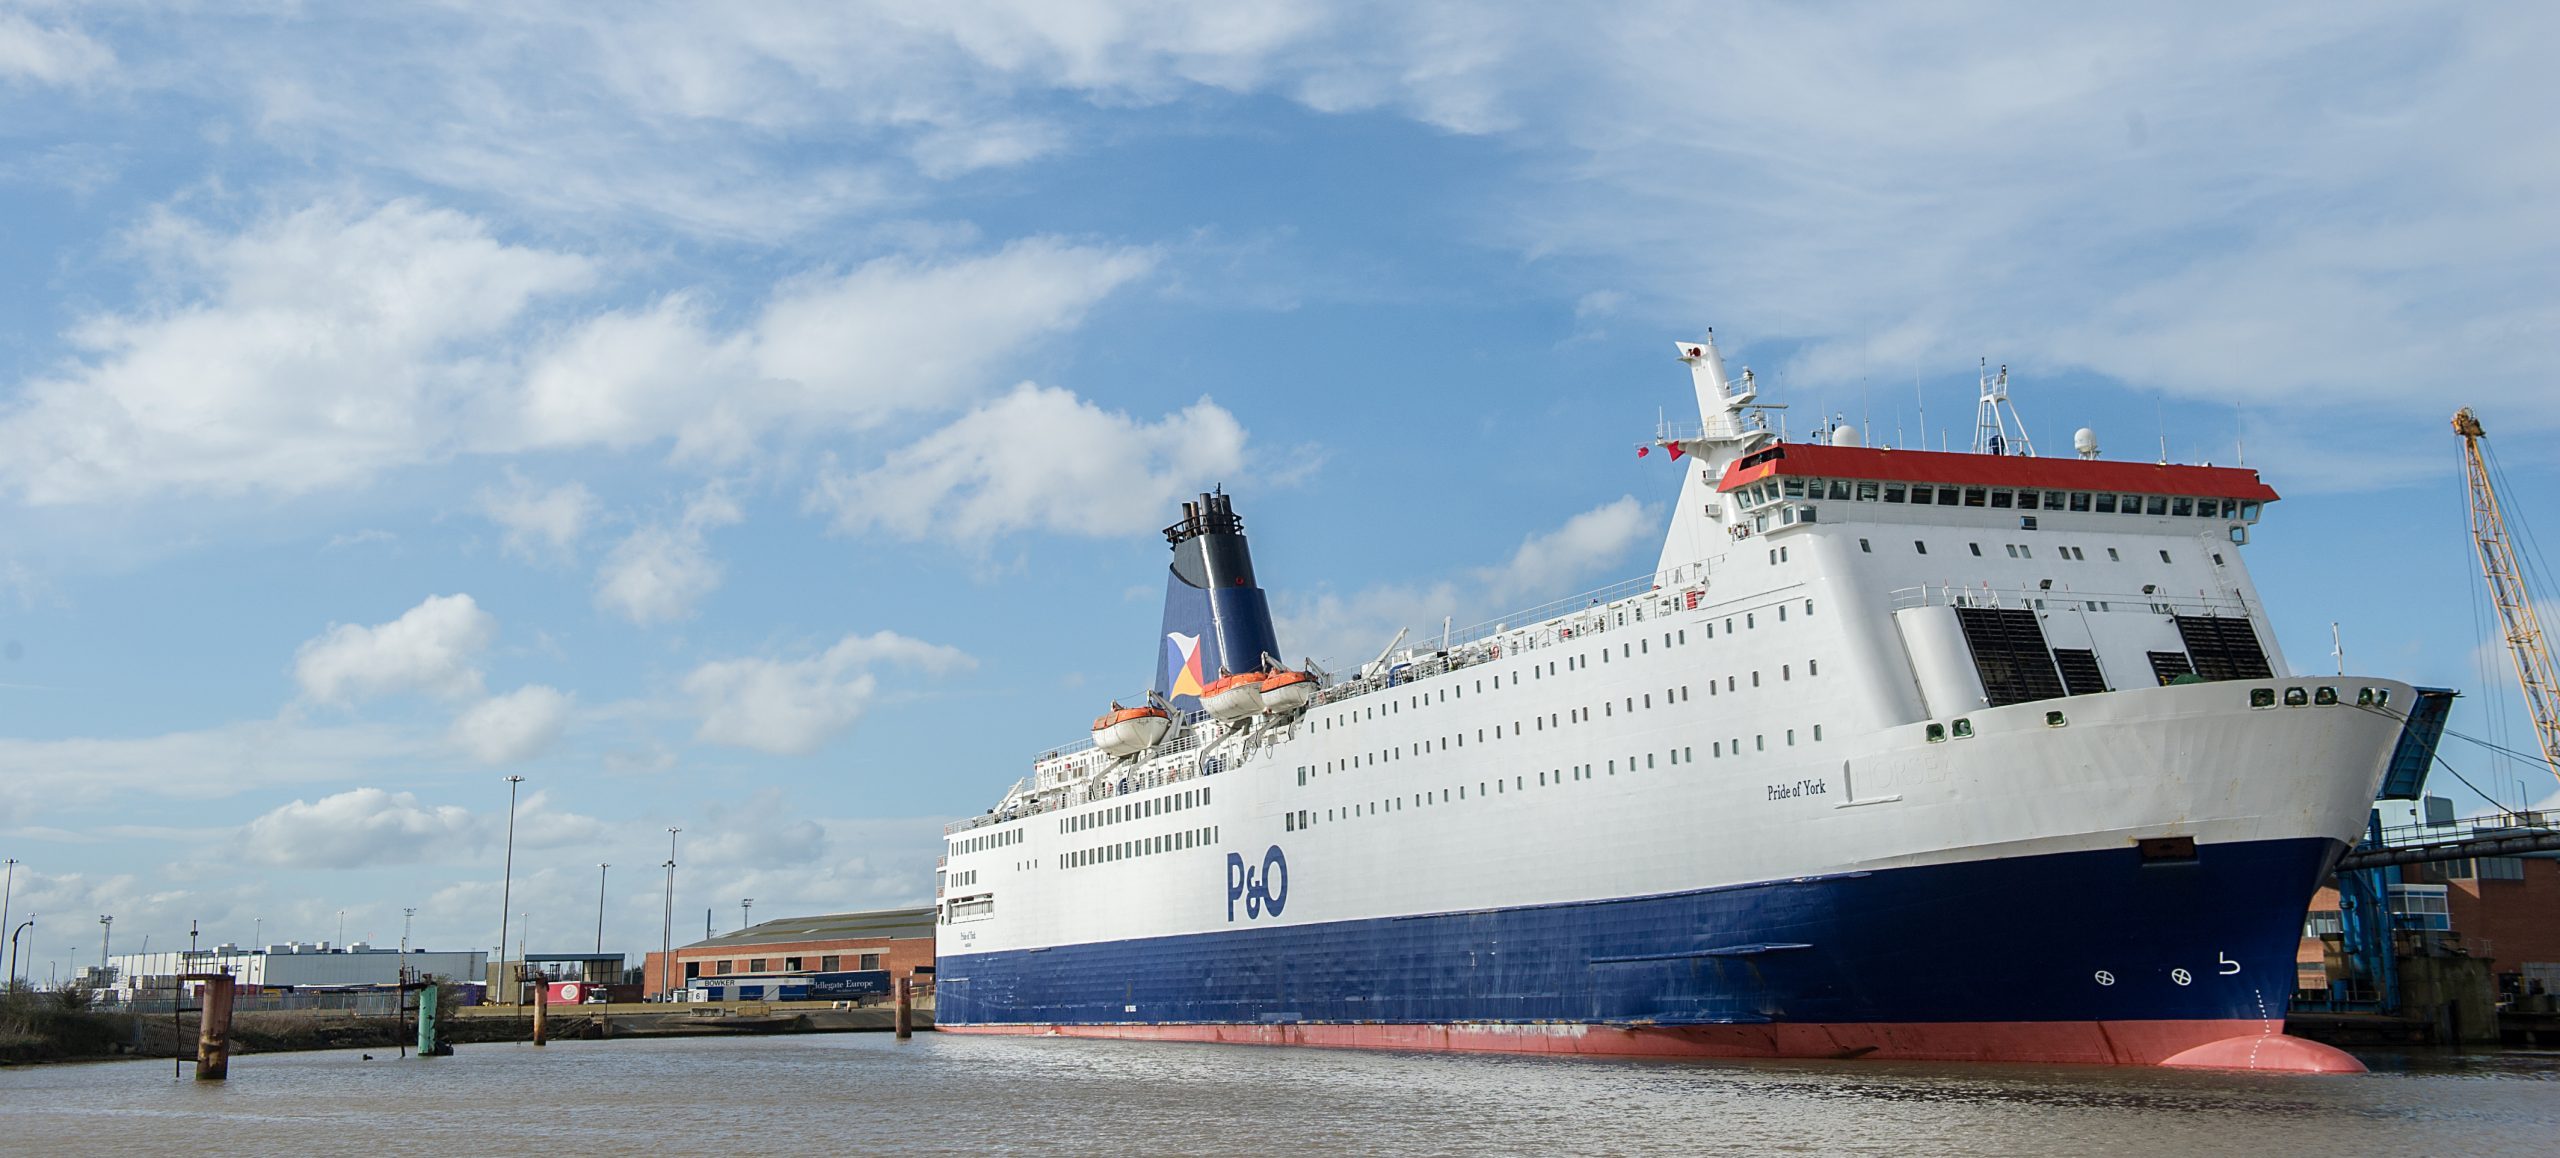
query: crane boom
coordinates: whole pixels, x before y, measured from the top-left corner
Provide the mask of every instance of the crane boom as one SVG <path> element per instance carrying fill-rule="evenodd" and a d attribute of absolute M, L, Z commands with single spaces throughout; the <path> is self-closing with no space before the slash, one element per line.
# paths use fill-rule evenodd
<path fill-rule="evenodd" d="M 2463 443 L 2470 512 L 2470 528 L 2546 766 L 2560 776 L 2560 667 L 2555 665 L 2503 519 L 2494 486 L 2480 444 L 2486 432 L 2467 406 L 2454 415 L 2453 426 Z"/>

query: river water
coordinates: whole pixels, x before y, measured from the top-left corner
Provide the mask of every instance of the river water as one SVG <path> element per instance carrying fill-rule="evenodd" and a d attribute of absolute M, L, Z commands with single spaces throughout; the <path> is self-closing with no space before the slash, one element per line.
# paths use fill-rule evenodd
<path fill-rule="evenodd" d="M 0 1069 L 0 1152 L 77 1154 L 149 1151 L 632 1154 L 1063 1152 L 1146 1154 L 1588 1153 L 2465 1155 L 2560 1153 L 2560 1053 L 2368 1056 L 2373 1075 L 2310 1077 L 2141 1070 L 1852 1062 L 1630 1062 L 969 1036 L 857 1034 L 464 1046 L 450 1059 L 365 1058 L 353 1051 L 235 1057 L 227 1084 L 174 1080 L 167 1060 Z"/>

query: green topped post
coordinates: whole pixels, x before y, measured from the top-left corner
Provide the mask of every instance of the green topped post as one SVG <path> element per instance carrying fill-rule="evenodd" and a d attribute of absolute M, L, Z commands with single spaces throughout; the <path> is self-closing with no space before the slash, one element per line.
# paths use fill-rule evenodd
<path fill-rule="evenodd" d="M 438 1026 L 437 1022 L 438 1006 L 438 987 L 431 982 L 418 991 L 417 1018 L 417 1050 L 420 1057 L 441 1056 L 438 1046 Z"/>

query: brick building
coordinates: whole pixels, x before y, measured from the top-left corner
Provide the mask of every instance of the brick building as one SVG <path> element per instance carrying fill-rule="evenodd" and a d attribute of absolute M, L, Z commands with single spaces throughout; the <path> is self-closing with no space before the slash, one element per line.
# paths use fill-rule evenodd
<path fill-rule="evenodd" d="M 2404 866 L 2391 900 L 2396 929 L 2432 933 L 2449 949 L 2488 960 L 2502 993 L 2539 989 L 2560 993 L 2560 857 L 2548 853 L 2509 857 L 2488 857 Z M 2340 930 L 2338 894 L 2333 887 L 2322 887 L 2312 901 L 2298 961 L 2302 991 L 2325 988 L 2323 935 L 2334 939 Z"/>
<path fill-rule="evenodd" d="M 729 934 L 682 946 L 674 950 L 676 989 L 699 978 L 746 975 L 787 976 L 862 970 L 887 970 L 893 978 L 932 973 L 935 960 L 935 911 L 933 907 L 773 919 Z M 644 991 L 654 996 L 670 989 L 664 953 L 650 952 L 644 966 Z"/>

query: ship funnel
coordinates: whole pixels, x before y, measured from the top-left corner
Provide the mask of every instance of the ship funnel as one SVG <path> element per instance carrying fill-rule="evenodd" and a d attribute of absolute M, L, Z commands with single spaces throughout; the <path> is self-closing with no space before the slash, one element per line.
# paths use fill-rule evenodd
<path fill-rule="evenodd" d="M 1256 583 L 1240 518 L 1233 514 L 1230 497 L 1214 491 L 1183 504 L 1183 519 L 1164 530 L 1172 549 L 1159 645 L 1159 665 L 1154 690 L 1180 711 L 1198 710 L 1200 691 L 1223 674 L 1263 670 L 1267 658 L 1280 654 L 1266 597 Z"/>

